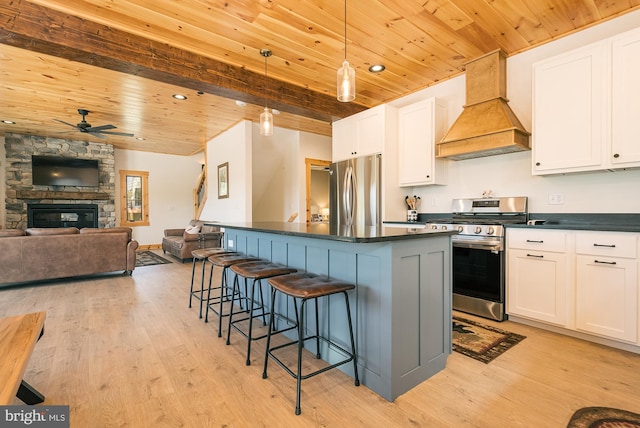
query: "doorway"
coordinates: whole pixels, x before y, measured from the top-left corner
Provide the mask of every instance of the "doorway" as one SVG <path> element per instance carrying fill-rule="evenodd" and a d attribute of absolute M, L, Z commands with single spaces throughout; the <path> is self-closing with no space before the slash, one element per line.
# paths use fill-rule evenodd
<path fill-rule="evenodd" d="M 306 220 L 307 224 L 314 222 L 321 222 L 328 221 L 329 205 L 329 194 L 330 190 L 329 183 L 329 167 L 331 161 L 307 158 L 305 159 L 306 169 Z"/>

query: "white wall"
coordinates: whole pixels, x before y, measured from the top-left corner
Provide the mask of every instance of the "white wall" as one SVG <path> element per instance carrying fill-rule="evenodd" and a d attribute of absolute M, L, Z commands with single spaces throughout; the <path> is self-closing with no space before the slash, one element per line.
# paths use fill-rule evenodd
<path fill-rule="evenodd" d="M 206 202 L 200 217 L 202 220 L 233 222 L 245 222 L 252 221 L 252 152 L 251 148 L 252 136 L 252 127 L 250 121 L 242 121 L 217 137 L 209 141 L 206 146 L 208 187 Z M 226 162 L 229 162 L 229 198 L 218 199 L 217 188 L 217 166 Z"/>
<path fill-rule="evenodd" d="M 197 185 L 197 180 L 201 171 L 201 166 L 203 162 L 203 154 L 191 156 L 179 156 L 137 151 L 115 149 L 116 182 L 116 202 L 117 224 L 120 225 L 120 205 L 119 170 L 140 170 L 149 172 L 149 215 L 150 225 L 133 227 L 133 237 L 142 245 L 161 244 L 164 229 L 186 227 L 194 215 L 193 191 Z"/>
<path fill-rule="evenodd" d="M 511 154 L 459 161 L 450 161 L 448 171 L 448 184 L 444 186 L 426 186 L 416 187 L 410 192 L 422 197 L 420 212 L 435 213 L 449 212 L 451 199 L 463 197 L 480 197 L 483 191 L 491 189 L 495 196 L 529 196 L 530 212 L 640 213 L 640 170 L 609 172 L 596 172 L 543 177 L 531 175 L 531 151 Z M 534 62 L 565 52 L 640 26 L 640 10 L 512 57 L 507 59 L 507 93 L 510 105 L 527 130 L 531 131 L 532 93 L 532 66 Z M 455 78 L 397 100 L 391 104 L 399 107 L 421 99 L 439 96 L 448 103 L 448 120 L 450 125 L 458 117 L 465 102 L 465 76 Z M 561 205 L 548 205 L 548 193 L 560 193 L 564 195 L 565 203 Z"/>
<path fill-rule="evenodd" d="M 252 165 L 253 177 L 252 189 L 253 193 L 253 221 L 274 221 L 281 222 L 286 221 L 290 216 L 298 211 L 298 194 L 293 190 L 297 184 L 296 179 L 296 168 L 297 164 L 299 132 L 280 128 L 275 128 L 272 136 L 266 137 L 259 134 L 259 124 L 254 123 L 252 127 L 253 135 L 253 161 Z"/>
<path fill-rule="evenodd" d="M 292 214 L 297 213 L 296 222 L 306 222 L 306 169 L 305 158 L 331 160 L 331 138 L 323 136 L 275 127 L 273 136 L 265 137 L 260 135 L 258 125 L 248 121 L 243 121 L 207 143 L 208 194 L 201 218 L 206 220 L 239 222 L 262 221 L 287 221 Z M 230 185 L 230 197 L 226 199 L 217 199 L 217 165 L 229 161 Z"/>

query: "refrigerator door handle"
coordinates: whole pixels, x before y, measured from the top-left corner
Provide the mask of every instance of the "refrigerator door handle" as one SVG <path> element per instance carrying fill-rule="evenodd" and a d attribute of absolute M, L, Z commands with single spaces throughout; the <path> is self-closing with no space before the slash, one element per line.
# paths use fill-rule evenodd
<path fill-rule="evenodd" d="M 354 190 L 355 190 L 353 181 L 354 179 L 352 166 L 348 166 L 344 178 L 344 187 L 343 200 L 345 209 L 346 225 L 350 227 L 353 223 L 353 218 L 354 214 L 353 210 L 354 196 Z"/>

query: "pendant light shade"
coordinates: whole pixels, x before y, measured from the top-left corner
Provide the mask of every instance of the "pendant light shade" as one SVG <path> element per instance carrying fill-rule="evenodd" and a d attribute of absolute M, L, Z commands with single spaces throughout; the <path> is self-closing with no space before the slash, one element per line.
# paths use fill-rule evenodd
<path fill-rule="evenodd" d="M 267 105 L 266 87 L 267 79 L 267 58 L 272 55 L 271 50 L 267 49 L 261 49 L 260 54 L 264 57 L 265 65 L 265 106 L 264 110 L 260 115 L 260 134 L 264 136 L 269 136 L 273 135 L 273 116 L 269 109 Z"/>
<path fill-rule="evenodd" d="M 349 64 L 347 60 L 347 36 L 346 32 L 347 28 L 347 20 L 346 13 L 347 9 L 346 0 L 345 0 L 344 5 L 344 46 L 345 58 L 341 68 L 338 69 L 337 74 L 337 100 L 343 102 L 349 102 L 355 100 L 355 71 Z"/>
<path fill-rule="evenodd" d="M 271 136 L 273 133 L 273 116 L 268 107 L 265 107 L 263 112 L 260 115 L 260 134 L 266 136 Z"/>
<path fill-rule="evenodd" d="M 355 71 L 351 66 L 350 68 L 349 62 L 345 59 L 341 68 L 337 72 L 337 99 L 342 102 L 349 102 L 355 100 Z"/>

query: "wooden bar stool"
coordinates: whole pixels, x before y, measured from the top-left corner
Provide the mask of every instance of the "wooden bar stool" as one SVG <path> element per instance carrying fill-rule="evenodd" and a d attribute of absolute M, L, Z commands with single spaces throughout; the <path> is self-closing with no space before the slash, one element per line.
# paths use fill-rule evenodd
<path fill-rule="evenodd" d="M 211 263 L 211 267 L 209 279 L 209 285 L 207 295 L 207 309 L 205 318 L 205 322 L 208 322 L 209 314 L 210 310 L 218 316 L 218 337 L 222 337 L 222 318 L 229 315 L 223 313 L 223 304 L 230 301 L 228 295 L 228 290 L 233 288 L 228 286 L 228 280 L 227 276 L 229 267 L 237 264 L 260 260 L 256 258 L 233 252 L 226 253 L 216 254 L 208 257 L 208 261 Z M 217 287 L 212 287 L 212 282 L 213 270 L 217 266 L 222 268 L 220 285 Z M 219 296 L 215 297 L 211 297 L 211 290 L 219 290 Z M 233 306 L 233 294 L 230 305 Z"/>
<path fill-rule="evenodd" d="M 299 311 L 296 316 L 298 332 L 298 340 L 270 348 L 275 305 L 271 304 L 270 321 L 267 337 L 264 363 L 263 378 L 267 379 L 267 367 L 269 358 L 273 359 L 286 371 L 297 380 L 295 412 L 298 416 L 301 412 L 300 401 L 302 380 L 306 379 L 352 361 L 354 370 L 355 387 L 360 385 L 357 368 L 357 358 L 349 302 L 347 292 L 355 288 L 354 284 L 332 279 L 326 276 L 321 276 L 310 273 L 299 273 L 271 278 L 268 281 L 272 288 L 271 301 L 275 301 L 277 292 L 300 300 Z M 320 335 L 318 317 L 318 308 L 317 299 L 339 293 L 344 296 L 351 346 L 350 352 L 334 342 Z M 327 343 L 331 348 L 337 350 L 346 357 L 344 359 L 307 374 L 302 374 L 302 351 L 306 340 L 316 340 L 316 358 L 320 360 L 320 341 Z M 294 373 L 284 362 L 274 355 L 274 351 L 297 344 L 297 368 Z M 316 331 L 315 335 L 304 337 L 305 306 L 308 300 L 315 300 L 315 311 Z"/>
<path fill-rule="evenodd" d="M 253 336 L 253 319 L 257 317 L 262 317 L 264 326 L 266 323 L 266 313 L 261 284 L 261 280 L 292 273 L 298 271 L 296 269 L 263 260 L 232 265 L 230 269 L 239 277 L 244 278 L 245 290 L 247 289 L 247 283 L 248 279 L 253 279 L 249 294 L 246 298 L 249 313 L 247 317 L 233 320 L 234 309 L 232 304 L 229 316 L 229 328 L 227 334 L 227 345 L 230 345 L 230 335 L 232 327 L 247 338 L 247 348 L 246 365 L 250 365 L 251 342 L 266 337 L 266 334 L 257 337 Z M 250 321 L 246 332 L 241 329 L 237 324 L 246 320 Z M 232 297 L 239 293 L 239 282 L 234 280 L 234 287 Z M 255 300 L 255 289 L 257 284 L 259 288 L 260 300 L 259 305 Z M 273 309 L 273 300 L 271 306 Z"/>
<path fill-rule="evenodd" d="M 192 306 L 192 301 L 194 298 L 200 301 L 199 318 L 202 318 L 203 300 L 205 285 L 205 267 L 208 257 L 212 255 L 226 253 L 226 250 L 219 248 L 204 248 L 191 251 L 192 259 L 192 266 L 190 290 L 189 307 L 190 309 Z M 197 261 L 202 263 L 200 288 L 194 290 L 194 284 L 195 272 Z"/>

